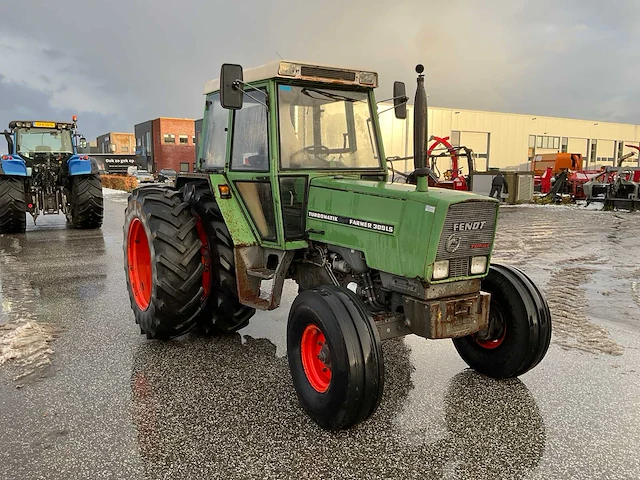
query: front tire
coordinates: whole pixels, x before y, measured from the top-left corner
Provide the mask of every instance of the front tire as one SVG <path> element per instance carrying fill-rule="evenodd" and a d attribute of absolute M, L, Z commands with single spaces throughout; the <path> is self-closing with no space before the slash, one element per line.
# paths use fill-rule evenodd
<path fill-rule="evenodd" d="M 70 180 L 70 209 L 69 218 L 70 222 L 74 228 L 85 229 L 92 229 L 101 228 L 103 221 L 103 197 L 101 180 L 98 175 L 92 175 L 88 176 L 72 176 Z"/>
<path fill-rule="evenodd" d="M 552 330 L 551 316 L 548 304 L 539 290 L 527 275 L 515 267 L 493 264 L 487 276 L 482 282 L 482 290 L 491 293 L 489 329 L 485 332 L 454 339 L 454 345 L 463 360 L 473 369 L 488 376 L 496 378 L 518 377 L 536 366 L 546 354 L 550 343 Z"/>
<path fill-rule="evenodd" d="M 201 302 L 204 292 L 202 281 L 204 268 L 201 255 L 201 244 L 196 227 L 196 221 L 180 192 L 160 187 L 143 187 L 135 190 L 130 194 L 125 213 L 124 236 L 124 255 L 127 286 L 136 321 L 148 338 L 168 339 L 184 335 L 196 325 L 196 320 L 201 311 Z"/>
<path fill-rule="evenodd" d="M 384 379 L 383 374 L 384 369 L 380 338 L 373 320 L 358 297 L 346 288 L 331 286 L 315 286 L 298 295 L 291 308 L 287 329 L 287 356 L 294 385 L 300 403 L 311 419 L 324 429 L 333 431 L 348 428 L 369 418 L 376 411 L 382 396 Z"/>
<path fill-rule="evenodd" d="M 0 177 L 0 234 L 15 233 L 24 233 L 26 230 L 26 209 L 25 184 L 22 178 L 4 177 Z"/>

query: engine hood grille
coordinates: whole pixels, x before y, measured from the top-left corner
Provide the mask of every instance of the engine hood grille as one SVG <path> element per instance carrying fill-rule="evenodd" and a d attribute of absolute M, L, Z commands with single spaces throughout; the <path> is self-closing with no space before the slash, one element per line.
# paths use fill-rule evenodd
<path fill-rule="evenodd" d="M 495 229 L 498 204 L 490 201 L 468 201 L 450 205 L 445 221 L 438 247 L 436 260 L 450 260 L 450 277 L 469 276 L 469 258 L 475 256 L 489 255 L 491 252 Z"/>

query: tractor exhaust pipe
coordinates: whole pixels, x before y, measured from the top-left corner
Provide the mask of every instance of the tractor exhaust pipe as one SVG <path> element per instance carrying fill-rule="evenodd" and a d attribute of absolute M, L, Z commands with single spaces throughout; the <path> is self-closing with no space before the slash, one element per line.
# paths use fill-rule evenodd
<path fill-rule="evenodd" d="M 429 172 L 427 167 L 426 148 L 428 121 L 427 98 L 424 83 L 424 65 L 418 64 L 415 69 L 418 74 L 417 81 L 417 87 L 414 102 L 414 167 L 417 180 L 417 191 L 428 191 L 428 178 Z"/>

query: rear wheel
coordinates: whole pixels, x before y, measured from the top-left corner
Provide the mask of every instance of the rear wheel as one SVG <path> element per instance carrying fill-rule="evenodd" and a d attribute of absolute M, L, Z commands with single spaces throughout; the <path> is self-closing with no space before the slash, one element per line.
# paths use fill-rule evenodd
<path fill-rule="evenodd" d="M 0 234 L 9 233 L 23 233 L 26 229 L 26 214 L 25 185 L 24 180 L 20 178 L 8 177 L 0 177 Z"/>
<path fill-rule="evenodd" d="M 193 328 L 201 311 L 201 299 L 204 292 L 202 281 L 204 267 L 201 256 L 201 245 L 196 226 L 196 220 L 191 213 L 188 204 L 183 201 L 181 192 L 160 187 L 144 187 L 132 191 L 125 212 L 124 237 L 124 251 L 126 278 L 132 309 L 142 332 L 149 338 L 167 339 L 183 335 Z"/>
<path fill-rule="evenodd" d="M 241 304 L 238 299 L 235 271 L 234 246 L 228 229 L 208 184 L 188 183 L 184 188 L 184 198 L 189 204 L 196 219 L 199 237 L 202 243 L 202 256 L 204 265 L 203 284 L 204 291 L 202 308 L 202 312 L 198 320 L 199 327 L 205 333 L 232 333 L 245 327 L 257 310 Z"/>
<path fill-rule="evenodd" d="M 490 268 L 489 274 L 482 282 L 482 290 L 491 294 L 489 327 L 486 331 L 453 340 L 455 347 L 462 358 L 471 368 L 490 377 L 501 378 L 515 377 L 523 374 L 537 365 L 545 355 L 550 344 L 552 329 L 550 310 L 544 297 L 532 281 L 520 270 L 514 267 L 494 264 Z"/>
<path fill-rule="evenodd" d="M 381 400 L 383 389 L 383 361 L 380 338 L 372 318 L 358 297 L 345 288 L 332 286 L 316 286 L 299 294 L 290 310 L 287 331 L 287 355 L 294 386 L 301 405 L 308 415 L 321 427 L 328 430 L 346 429 L 367 419 L 375 412 Z"/>
<path fill-rule="evenodd" d="M 69 219 L 73 227 L 81 229 L 93 229 L 101 227 L 103 220 L 103 198 L 101 181 L 98 175 L 91 175 L 89 176 L 72 176 L 70 180 L 70 196 L 69 200 L 70 206 Z"/>

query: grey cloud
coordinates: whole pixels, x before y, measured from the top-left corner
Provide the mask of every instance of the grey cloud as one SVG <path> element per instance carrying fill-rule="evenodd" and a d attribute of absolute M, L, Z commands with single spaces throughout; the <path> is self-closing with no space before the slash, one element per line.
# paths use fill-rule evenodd
<path fill-rule="evenodd" d="M 84 134 L 89 140 L 93 140 L 97 134 L 104 133 L 111 130 L 118 130 L 123 120 L 113 116 L 107 116 L 89 112 L 79 115 L 78 112 L 65 109 L 58 109 L 50 107 L 50 98 L 48 94 L 16 84 L 0 81 L 0 122 L 0 131 L 6 129 L 10 120 L 29 120 L 71 120 L 72 115 L 78 115 L 78 124 L 80 133 Z M 5 145 L 0 142 L 0 151 L 5 150 Z"/>
<path fill-rule="evenodd" d="M 477 2 L 470 0 L 430 1 L 408 0 L 367 0 L 308 2 L 288 0 L 232 2 L 184 0 L 178 3 L 168 0 L 142 1 L 112 0 L 107 4 L 93 0 L 82 3 L 82 22 L 75 16 L 58 16 L 59 5 L 46 1 L 30 11 L 29 36 L 55 51 L 61 52 L 90 79 L 91 94 L 107 102 L 114 97 L 123 99 L 116 130 L 132 130 L 134 124 L 160 115 L 200 118 L 203 108 L 202 90 L 206 81 L 217 76 L 222 62 L 238 62 L 249 68 L 277 58 L 276 51 L 285 58 L 378 70 L 381 82 L 377 98 L 389 98 L 393 80 L 405 80 L 411 93 L 415 84 L 414 65 L 425 63 L 429 100 L 432 105 L 640 123 L 633 104 L 640 96 L 638 51 L 640 2 L 632 0 L 605 3 L 598 0 L 536 0 Z M 20 24 L 24 9 L 16 2 L 5 5 L 4 27 L 18 43 L 25 35 L 25 26 Z M 103 133 L 114 117 L 105 117 L 94 133 Z M 75 73 L 41 72 L 45 75 L 71 75 Z"/>

